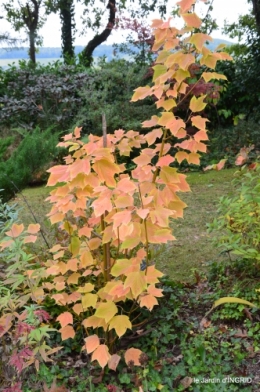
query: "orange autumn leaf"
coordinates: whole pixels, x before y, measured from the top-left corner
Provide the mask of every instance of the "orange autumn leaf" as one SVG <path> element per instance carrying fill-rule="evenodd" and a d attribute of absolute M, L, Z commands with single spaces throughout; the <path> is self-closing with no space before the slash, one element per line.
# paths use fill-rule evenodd
<path fill-rule="evenodd" d="M 73 318 L 72 314 L 68 312 L 65 312 L 61 314 L 57 317 L 57 321 L 59 321 L 62 327 L 64 327 L 69 324 L 73 324 Z"/>
<path fill-rule="evenodd" d="M 74 312 L 78 315 L 84 311 L 82 305 L 78 303 L 79 304 L 75 304 L 72 309 L 73 309 Z"/>
<path fill-rule="evenodd" d="M 141 365 L 139 360 L 141 355 L 144 353 L 140 350 L 135 348 L 131 348 L 127 350 L 126 349 L 125 356 L 124 354 L 126 364 L 129 366 L 130 363 L 132 363 L 136 366 L 140 366 Z"/>
<path fill-rule="evenodd" d="M 61 339 L 63 340 L 67 340 L 65 339 L 72 338 L 72 340 L 75 336 L 75 332 L 72 326 L 70 325 L 66 325 L 66 326 L 60 329 L 59 331 L 61 334 Z"/>
<path fill-rule="evenodd" d="M 123 224 L 126 225 L 131 221 L 132 213 L 131 211 L 127 210 L 123 211 L 121 211 L 114 214 L 112 218 L 113 222 L 113 225 L 114 229 L 115 229 L 121 225 Z"/>
<path fill-rule="evenodd" d="M 180 6 L 182 12 L 186 12 L 186 11 L 190 10 L 191 6 L 197 1 L 195 0 L 182 0 L 176 3 L 176 4 Z"/>
<path fill-rule="evenodd" d="M 84 339 L 85 343 L 85 347 L 88 354 L 92 353 L 100 344 L 100 341 L 98 336 L 96 335 L 92 335 Z"/>
<path fill-rule="evenodd" d="M 149 294 L 146 295 L 142 296 L 141 296 L 139 300 L 139 303 L 141 307 L 145 307 L 151 311 L 155 305 L 158 305 L 158 301 L 157 300 L 153 295 Z"/>
<path fill-rule="evenodd" d="M 192 125 L 199 129 L 204 130 L 206 129 L 206 122 L 209 122 L 209 120 L 205 118 L 203 118 L 200 116 L 195 116 L 191 117 L 191 119 Z"/>
<path fill-rule="evenodd" d="M 27 233 L 31 234 L 35 234 L 39 232 L 40 230 L 40 225 L 38 224 L 29 224 L 27 231 Z"/>
<path fill-rule="evenodd" d="M 107 365 L 111 357 L 111 356 L 109 353 L 108 348 L 106 345 L 102 344 L 103 345 L 99 345 L 95 351 L 93 352 L 91 360 L 93 360 L 91 361 L 97 360 L 100 366 L 103 368 Z"/>
<path fill-rule="evenodd" d="M 148 128 L 156 126 L 158 122 L 158 116 L 155 116 L 155 115 L 150 118 L 152 119 L 143 122 L 142 125 L 144 128 Z M 149 136 L 148 138 L 148 144 L 149 142 Z M 150 135 L 152 132 L 154 131 L 150 132 Z M 152 144 L 151 142 L 149 145 Z"/>
<path fill-rule="evenodd" d="M 196 13 L 183 13 L 185 14 L 181 14 L 181 15 L 183 18 L 188 27 L 193 27 L 198 28 L 200 27 L 202 22 L 200 18 L 198 17 Z"/>
<path fill-rule="evenodd" d="M 117 354 L 113 354 L 110 358 L 108 362 L 108 368 L 112 370 L 116 371 L 118 365 L 121 359 L 121 357 Z"/>
<path fill-rule="evenodd" d="M 98 177 L 101 182 L 105 182 L 109 187 L 114 187 L 116 186 L 116 182 L 114 177 L 115 175 L 120 173 L 120 169 L 119 166 L 112 162 L 106 159 L 102 158 L 94 163 L 92 166 L 94 171 L 97 173 Z"/>
<path fill-rule="evenodd" d="M 32 235 L 25 237 L 23 243 L 35 243 L 38 237 L 33 235 Z"/>
<path fill-rule="evenodd" d="M 146 140 L 149 146 L 153 144 L 155 143 L 153 142 L 155 142 L 157 138 L 161 138 L 163 133 L 161 128 L 158 128 L 146 134 Z M 157 124 L 157 119 L 156 122 Z M 144 127 L 144 122 L 143 125 Z"/>
<path fill-rule="evenodd" d="M 15 238 L 19 237 L 21 233 L 22 233 L 24 229 L 24 225 L 22 224 L 19 225 L 19 224 L 14 223 L 9 231 L 8 230 L 5 234 L 10 237 Z"/>
<path fill-rule="evenodd" d="M 164 166 L 168 166 L 173 162 L 175 161 L 175 158 L 170 155 L 166 155 L 160 158 L 159 159 L 156 165 L 157 166 L 161 167 Z"/>

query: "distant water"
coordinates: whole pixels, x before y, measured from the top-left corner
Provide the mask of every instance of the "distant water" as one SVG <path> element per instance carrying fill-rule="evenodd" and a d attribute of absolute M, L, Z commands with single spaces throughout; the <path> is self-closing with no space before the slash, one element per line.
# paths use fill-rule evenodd
<path fill-rule="evenodd" d="M 13 65 L 15 65 L 17 66 L 20 59 L 0 59 L 0 67 L 3 67 L 1 68 L 6 69 Z M 49 63 L 53 63 L 59 60 L 60 61 L 64 61 L 60 58 L 39 58 L 38 60 L 37 58 L 37 63 L 39 63 L 43 65 L 47 65 Z"/>

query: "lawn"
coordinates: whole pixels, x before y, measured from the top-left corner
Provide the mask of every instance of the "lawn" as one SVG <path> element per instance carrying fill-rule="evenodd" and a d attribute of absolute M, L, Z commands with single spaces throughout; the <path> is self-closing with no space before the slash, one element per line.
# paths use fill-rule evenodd
<path fill-rule="evenodd" d="M 220 258 L 218 250 L 212 246 L 211 236 L 207 232 L 206 224 L 210 222 L 216 215 L 219 198 L 223 195 L 227 195 L 231 193 L 233 188 L 231 183 L 235 169 L 222 170 L 224 171 L 194 172 L 188 174 L 188 182 L 191 188 L 191 192 L 180 195 L 188 206 L 185 210 L 184 218 L 173 222 L 172 226 L 176 241 L 166 245 L 162 251 L 156 258 L 156 262 L 159 269 L 169 276 L 172 280 L 187 282 L 194 280 L 194 270 L 205 271 L 205 267 L 208 261 Z M 44 186 L 24 189 L 14 200 L 21 208 L 20 217 L 24 224 L 29 224 L 33 219 L 24 199 L 26 199 L 47 237 L 51 242 L 52 238 L 51 228 L 45 215 L 50 211 L 50 204 L 44 201 L 48 195 L 49 188 Z"/>

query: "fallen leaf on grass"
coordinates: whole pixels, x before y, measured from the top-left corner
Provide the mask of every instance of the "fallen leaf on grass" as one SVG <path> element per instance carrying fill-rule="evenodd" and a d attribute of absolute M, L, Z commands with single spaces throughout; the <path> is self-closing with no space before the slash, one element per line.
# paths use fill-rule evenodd
<path fill-rule="evenodd" d="M 192 384 L 193 380 L 191 377 L 186 376 L 186 377 L 183 378 L 180 382 L 184 388 L 185 389 L 186 389 Z"/>

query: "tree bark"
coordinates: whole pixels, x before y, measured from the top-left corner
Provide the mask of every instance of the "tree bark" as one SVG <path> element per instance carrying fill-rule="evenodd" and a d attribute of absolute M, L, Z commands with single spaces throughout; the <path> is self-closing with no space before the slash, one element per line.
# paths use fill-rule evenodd
<path fill-rule="evenodd" d="M 30 59 L 34 65 L 35 63 L 36 65 L 36 56 L 35 39 L 35 35 L 34 31 L 30 31 L 29 34 L 29 55 Z"/>
<path fill-rule="evenodd" d="M 258 32 L 260 35 L 260 0 L 252 0 L 253 8 L 253 14 L 254 14 L 257 27 Z"/>
<path fill-rule="evenodd" d="M 116 6 L 116 1 L 114 0 L 107 0 L 109 1 L 107 7 L 109 10 L 109 17 L 108 22 L 106 27 L 102 32 L 102 33 L 96 35 L 87 45 L 83 50 L 80 55 L 80 62 L 84 65 L 88 67 L 92 65 L 93 59 L 92 55 L 95 49 L 104 42 L 105 42 L 111 33 L 113 28 L 115 24 Z"/>
<path fill-rule="evenodd" d="M 74 21 L 74 0 L 61 0 L 60 3 L 60 17 L 62 24 L 62 51 L 65 64 L 66 63 L 68 63 L 70 59 L 74 58 L 73 34 L 72 31 L 74 31 L 75 26 Z"/>
<path fill-rule="evenodd" d="M 41 3 L 42 0 L 30 0 L 33 4 L 34 8 L 32 10 L 27 2 L 26 6 L 22 9 L 22 16 L 23 20 L 29 31 L 29 53 L 30 59 L 34 65 L 36 62 L 36 57 L 35 53 L 36 53 L 35 43 L 36 33 L 38 25 L 39 17 L 39 10 Z"/>

